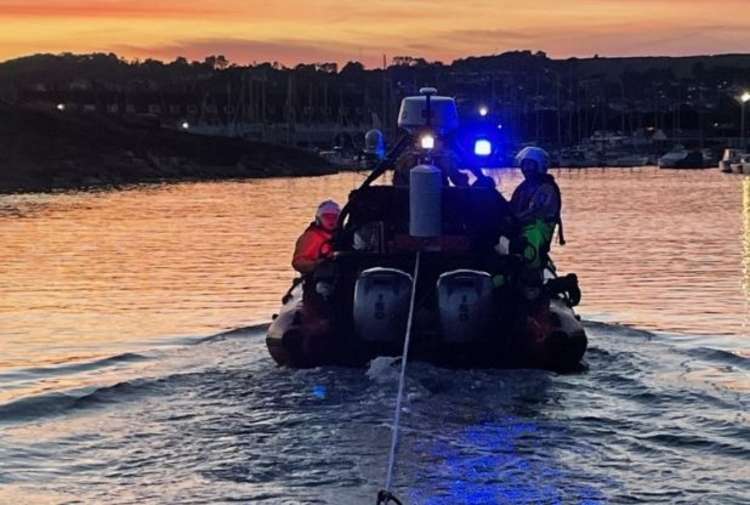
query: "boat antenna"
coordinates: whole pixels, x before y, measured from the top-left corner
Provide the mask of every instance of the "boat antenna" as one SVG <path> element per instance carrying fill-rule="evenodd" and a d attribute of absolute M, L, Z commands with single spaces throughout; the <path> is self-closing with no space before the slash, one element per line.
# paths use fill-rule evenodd
<path fill-rule="evenodd" d="M 432 125 L 431 97 L 432 96 L 437 94 L 437 89 L 433 87 L 424 87 L 419 89 L 419 93 L 425 97 L 425 109 L 424 114 L 425 124 L 429 129 Z"/>
<path fill-rule="evenodd" d="M 431 97 L 437 94 L 437 89 L 433 87 L 424 87 L 419 89 L 419 93 L 425 97 L 425 108 L 423 112 L 423 117 L 425 121 L 425 128 L 429 134 L 432 134 L 432 110 Z M 425 154 L 423 162 L 427 163 L 431 163 L 431 154 L 429 150 Z"/>

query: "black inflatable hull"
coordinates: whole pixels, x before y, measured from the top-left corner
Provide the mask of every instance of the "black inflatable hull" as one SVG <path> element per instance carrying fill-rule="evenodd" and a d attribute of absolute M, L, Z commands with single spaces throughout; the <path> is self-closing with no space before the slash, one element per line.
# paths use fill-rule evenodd
<path fill-rule="evenodd" d="M 429 362 L 440 366 L 452 368 L 534 368 L 565 372 L 579 370 L 587 347 L 587 338 L 583 327 L 576 315 L 562 300 L 554 299 L 548 305 L 523 318 L 523 322 L 504 327 L 498 324 L 489 334 L 467 343 L 444 343 L 439 334 L 414 330 L 411 338 L 410 359 Z M 351 328 L 337 327 L 335 323 L 315 316 L 302 302 L 301 289 L 298 289 L 282 307 L 281 311 L 269 327 L 266 341 L 269 352 L 277 364 L 294 368 L 308 368 L 328 365 L 362 367 L 377 356 L 400 356 L 403 349 L 403 336 L 389 343 L 365 342 L 357 338 Z"/>

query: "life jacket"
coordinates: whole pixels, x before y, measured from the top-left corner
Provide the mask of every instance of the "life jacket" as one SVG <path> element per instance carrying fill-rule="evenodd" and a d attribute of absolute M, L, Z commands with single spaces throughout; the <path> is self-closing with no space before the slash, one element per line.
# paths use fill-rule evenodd
<path fill-rule="evenodd" d="M 522 254 L 526 260 L 528 266 L 533 269 L 538 269 L 542 268 L 547 264 L 549 257 L 550 245 L 553 239 L 554 225 L 541 219 L 538 219 L 533 222 L 525 225 L 521 231 L 523 249 Z"/>
<path fill-rule="evenodd" d="M 559 230 L 558 235 L 560 245 L 565 245 L 563 223 L 561 218 L 562 210 L 562 198 L 561 191 L 553 176 L 549 174 L 544 174 L 535 180 L 524 180 L 515 191 L 511 200 L 511 206 L 516 213 L 521 213 L 526 210 L 531 206 L 538 194 L 541 188 L 546 187 L 551 189 L 559 205 L 554 209 L 547 209 L 547 215 L 534 216 L 531 222 L 524 224 L 533 224 L 537 219 L 541 219 L 548 223 L 553 228 L 557 225 Z"/>
<path fill-rule="evenodd" d="M 313 265 L 322 258 L 329 255 L 333 251 L 332 240 L 333 233 L 312 222 L 298 239 L 295 245 L 295 249 L 292 262 L 292 266 L 297 270 L 304 275 L 311 273 Z"/>

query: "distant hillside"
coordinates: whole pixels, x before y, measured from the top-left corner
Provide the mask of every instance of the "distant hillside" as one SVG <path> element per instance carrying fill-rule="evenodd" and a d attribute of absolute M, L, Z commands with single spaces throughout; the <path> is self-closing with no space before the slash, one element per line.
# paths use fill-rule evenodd
<path fill-rule="evenodd" d="M 643 73 L 651 71 L 668 71 L 678 79 L 699 78 L 704 77 L 697 74 L 723 69 L 734 71 L 736 76 L 750 81 L 750 54 L 703 55 L 680 57 L 657 56 L 649 57 L 609 57 L 550 59 L 543 53 L 533 54 L 526 51 L 467 58 L 454 61 L 451 66 L 452 69 L 501 69 L 510 70 L 524 67 L 528 69 L 550 67 L 560 71 L 575 72 L 578 78 L 601 76 L 615 79 L 627 72 L 636 73 Z"/>
<path fill-rule="evenodd" d="M 650 69 L 671 71 L 677 79 L 701 78 L 703 73 L 724 69 L 735 77 L 747 81 L 750 76 L 750 55 L 728 55 L 676 57 L 643 57 L 621 58 L 602 58 L 580 59 L 575 62 L 580 72 L 585 75 L 603 74 L 612 77 L 617 77 L 626 72 L 642 72 Z"/>
<path fill-rule="evenodd" d="M 153 59 L 128 61 L 112 53 L 76 54 L 38 54 L 0 62 L 0 81 L 22 83 L 53 80 L 68 81 L 81 78 L 106 81 L 123 81 L 140 78 L 163 79 L 193 79 L 210 77 L 212 73 L 228 70 L 246 68 L 273 70 L 286 70 L 277 64 L 265 63 L 247 67 L 232 64 L 221 56 L 209 56 L 203 61 L 188 62 L 185 58 L 178 58 L 171 62 L 163 62 Z M 645 72 L 651 70 L 669 70 L 678 78 L 696 77 L 695 70 L 710 70 L 720 68 L 734 69 L 738 71 L 750 71 L 750 54 L 699 55 L 679 57 L 659 56 L 637 57 L 605 57 L 552 59 L 542 52 L 512 51 L 500 54 L 469 57 L 456 60 L 450 64 L 432 63 L 420 58 L 402 57 L 395 58 L 389 69 L 409 68 L 418 69 L 430 68 L 449 72 L 472 70 L 501 70 L 512 71 L 537 67 L 574 68 L 583 75 L 604 75 L 616 77 L 627 71 L 634 72 Z M 350 73 L 365 72 L 380 73 L 381 69 L 365 70 L 358 62 L 352 62 L 340 70 L 335 63 L 301 64 L 289 69 L 309 74 L 310 70 L 331 74 L 343 73 L 347 69 Z"/>
<path fill-rule="evenodd" d="M 737 143 L 741 130 L 739 97 L 750 88 L 750 53 L 680 57 L 584 58 L 552 59 L 542 52 L 516 51 L 501 54 L 460 59 L 448 65 L 408 56 L 398 56 L 384 69 L 366 69 L 358 62 L 349 62 L 341 68 L 335 63 L 318 62 L 289 68 L 269 63 L 238 66 L 219 55 L 192 62 L 180 57 L 168 63 L 155 60 L 127 61 L 114 54 L 86 54 L 36 55 L 0 63 L 0 99 L 11 104 L 53 108 L 62 103 L 70 111 L 90 111 L 122 120 L 129 116 L 155 116 L 165 125 L 247 125 L 255 140 L 293 143 L 302 146 L 331 147 L 344 133 L 360 145 L 367 129 L 382 128 L 390 140 L 396 137 L 398 107 L 403 97 L 415 94 L 423 86 L 436 86 L 441 94 L 455 97 L 463 117 L 473 117 L 482 106 L 491 112 L 487 119 L 502 125 L 503 134 L 511 144 L 536 143 L 568 147 L 585 141 L 598 131 L 618 131 L 628 135 L 647 129 L 661 129 L 676 143 L 711 141 L 719 146 Z M 309 131 L 321 133 L 313 138 Z"/>
<path fill-rule="evenodd" d="M 334 171 L 330 164 L 314 154 L 295 148 L 217 137 L 207 137 L 152 127 L 146 123 L 122 121 L 95 114 L 61 114 L 0 104 L 0 192 L 48 190 L 58 188 L 116 185 L 153 181 L 168 181 L 326 174 Z"/>

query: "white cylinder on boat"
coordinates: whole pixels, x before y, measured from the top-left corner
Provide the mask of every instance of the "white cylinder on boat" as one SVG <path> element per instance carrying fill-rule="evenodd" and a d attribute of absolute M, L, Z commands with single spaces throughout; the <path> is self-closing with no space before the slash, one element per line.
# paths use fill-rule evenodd
<path fill-rule="evenodd" d="M 442 174 L 439 168 L 432 165 L 418 165 L 410 170 L 410 235 L 414 237 L 427 238 L 440 236 L 442 231 Z"/>

